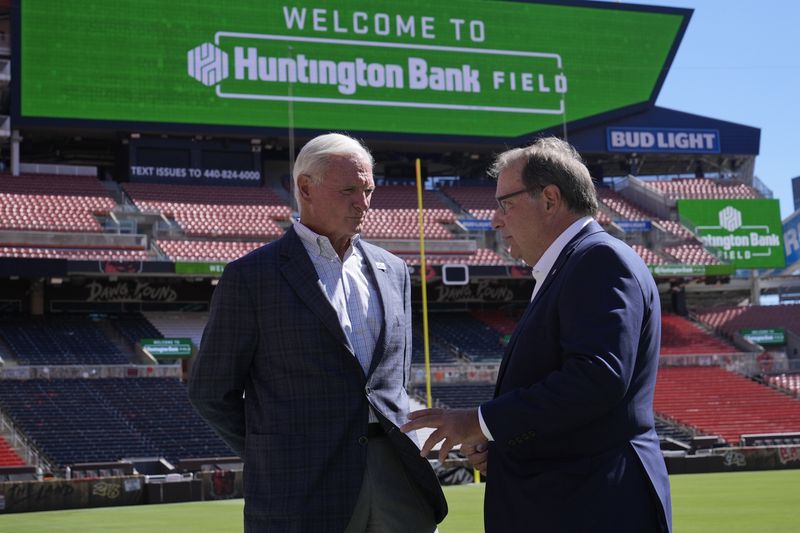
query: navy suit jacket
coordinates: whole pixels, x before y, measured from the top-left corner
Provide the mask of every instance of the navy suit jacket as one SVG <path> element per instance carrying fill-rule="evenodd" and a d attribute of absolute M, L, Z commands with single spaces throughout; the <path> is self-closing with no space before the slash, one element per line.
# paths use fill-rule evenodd
<path fill-rule="evenodd" d="M 316 270 L 293 227 L 283 237 L 227 265 L 214 294 L 209 319 L 190 375 L 189 396 L 197 410 L 244 460 L 245 526 L 247 531 L 342 532 L 350 520 L 362 483 L 366 464 L 368 406 L 372 406 L 409 474 L 429 500 L 438 522 L 446 515 L 447 505 L 435 474 L 428 462 L 419 456 L 417 444 L 397 428 L 407 421 L 409 404 L 406 389 L 411 363 L 411 322 L 409 274 L 405 262 L 381 249 L 362 241 L 358 244 L 380 297 L 384 322 L 366 377 L 332 307 L 322 289 Z"/>
<path fill-rule="evenodd" d="M 485 501 L 486 532 L 534 531 L 595 532 L 671 531 L 671 509 L 668 477 L 655 430 L 652 406 L 660 346 L 660 302 L 656 285 L 644 262 L 629 246 L 610 236 L 593 220 L 566 245 L 512 335 L 500 367 L 494 399 L 481 406 L 482 415 L 494 439 L 489 446 Z"/>

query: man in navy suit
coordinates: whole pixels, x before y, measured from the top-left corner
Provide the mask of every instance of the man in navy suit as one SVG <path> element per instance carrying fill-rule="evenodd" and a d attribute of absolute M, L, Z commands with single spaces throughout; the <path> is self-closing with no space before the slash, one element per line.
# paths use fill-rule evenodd
<path fill-rule="evenodd" d="M 337 133 L 312 138 L 297 156 L 293 177 L 301 218 L 281 238 L 227 265 L 214 294 L 209 319 L 191 374 L 188 393 L 196 409 L 244 460 L 245 524 L 246 532 L 432 532 L 447 513 L 446 502 L 435 474 L 427 460 L 420 457 L 418 444 L 397 428 L 408 418 L 409 402 L 406 391 L 411 361 L 410 277 L 404 261 L 359 239 L 374 187 L 372 156 L 358 141 Z"/>
<path fill-rule="evenodd" d="M 492 224 L 504 237 L 513 256 L 533 266 L 535 285 L 531 300 L 508 345 L 499 370 L 494 398 L 475 409 L 417 411 L 402 429 L 436 428 L 421 450 L 423 455 L 444 438 L 440 459 L 458 442 L 471 463 L 486 474 L 485 525 L 487 532 L 666 532 L 672 530 L 669 482 L 654 425 L 652 404 L 660 345 L 660 299 L 654 280 L 640 257 L 624 243 L 608 235 L 592 218 L 599 206 L 589 172 L 572 146 L 556 138 L 543 138 L 529 146 L 504 152 L 495 162 L 497 208 Z"/>

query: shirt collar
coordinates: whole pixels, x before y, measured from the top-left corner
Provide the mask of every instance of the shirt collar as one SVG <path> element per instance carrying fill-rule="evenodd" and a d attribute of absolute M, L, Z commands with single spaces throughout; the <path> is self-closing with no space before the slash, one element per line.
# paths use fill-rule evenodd
<path fill-rule="evenodd" d="M 339 259 L 338 255 L 332 245 L 328 237 L 318 234 L 297 220 L 293 224 L 295 231 L 309 253 L 318 256 L 328 259 Z M 352 254 L 357 254 L 355 246 L 358 242 L 360 238 L 360 234 L 355 234 L 350 240 L 350 244 L 344 255 L 342 262 L 346 261 Z"/>
<path fill-rule="evenodd" d="M 594 219 L 590 216 L 586 216 L 577 220 L 567 228 L 554 240 L 541 257 L 537 263 L 533 266 L 532 275 L 536 281 L 537 286 L 540 286 L 543 281 L 554 265 L 557 259 L 567 244 L 587 225 Z"/>

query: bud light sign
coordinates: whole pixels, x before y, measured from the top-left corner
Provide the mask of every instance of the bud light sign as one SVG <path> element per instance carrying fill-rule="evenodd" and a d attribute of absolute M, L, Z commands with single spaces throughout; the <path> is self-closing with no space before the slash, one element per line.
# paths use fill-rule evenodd
<path fill-rule="evenodd" d="M 643 128 L 616 127 L 607 129 L 607 147 L 610 152 L 662 152 L 685 153 L 720 153 L 720 135 L 718 130 L 706 129 Z"/>

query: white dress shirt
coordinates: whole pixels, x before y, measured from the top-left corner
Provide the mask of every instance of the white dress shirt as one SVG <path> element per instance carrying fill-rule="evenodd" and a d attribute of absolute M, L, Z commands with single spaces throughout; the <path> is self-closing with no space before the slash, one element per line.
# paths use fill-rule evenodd
<path fill-rule="evenodd" d="M 359 235 L 354 235 L 342 260 L 338 255 L 327 237 L 319 235 L 298 221 L 294 225 L 294 229 L 300 238 L 319 276 L 321 288 L 337 314 L 341 326 L 365 375 L 369 370 L 382 325 L 383 315 L 380 296 L 371 281 L 367 263 L 363 259 L 361 253 L 355 246 L 359 239 Z M 370 422 L 378 422 L 370 408 Z"/>
<path fill-rule="evenodd" d="M 550 273 L 557 259 L 567 244 L 587 225 L 594 219 L 590 216 L 586 216 L 577 220 L 562 232 L 551 244 L 532 268 L 532 273 L 535 283 L 531 298 L 532 302 L 545 280 L 547 275 Z M 478 407 L 478 414 L 481 429 L 484 435 L 490 441 L 494 440 L 483 418 L 480 407 Z"/>
<path fill-rule="evenodd" d="M 572 224 L 559 235 L 547 249 L 536 264 L 532 269 L 532 275 L 536 282 L 532 293 L 531 300 L 532 301 L 543 283 L 546 277 L 553 267 L 557 259 L 567 244 L 588 224 L 594 219 L 590 216 L 586 216 L 579 219 Z"/>
<path fill-rule="evenodd" d="M 327 237 L 319 235 L 298 221 L 294 223 L 295 230 L 302 241 L 319 276 L 322 287 L 329 301 L 336 312 L 343 330 L 365 374 L 368 372 L 374 350 L 381 330 L 383 317 L 380 296 L 371 283 L 367 265 L 360 252 L 355 246 L 359 238 L 359 234 L 354 236 L 342 260 L 338 255 Z"/>

